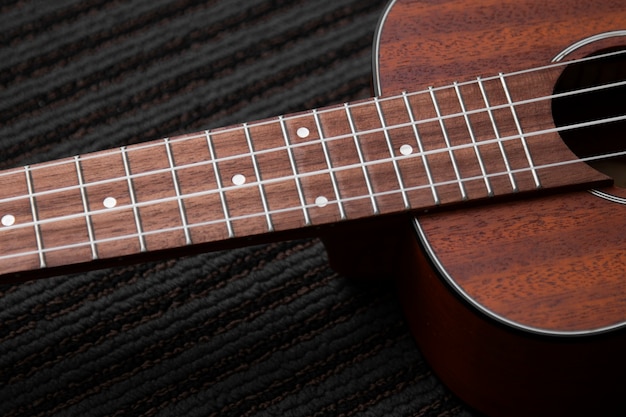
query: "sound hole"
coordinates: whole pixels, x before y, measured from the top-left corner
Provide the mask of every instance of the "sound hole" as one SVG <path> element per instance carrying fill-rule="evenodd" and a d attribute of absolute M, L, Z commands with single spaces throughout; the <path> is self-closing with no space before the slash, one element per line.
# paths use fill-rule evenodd
<path fill-rule="evenodd" d="M 593 92 L 579 93 L 553 99 L 552 106 L 554 120 L 557 127 L 562 127 L 626 115 L 626 86 L 605 88 Z M 554 89 L 555 93 L 573 92 L 596 86 L 601 86 L 626 80 L 626 54 L 621 54 L 578 63 L 570 64 L 563 72 Z M 561 131 L 561 136 L 564 141 L 577 156 L 582 158 L 605 155 L 626 151 L 626 120 Z M 617 186 L 626 188 L 626 155 L 589 161 L 590 165 L 613 178 Z M 613 51 L 605 50 L 596 55 L 606 54 Z"/>

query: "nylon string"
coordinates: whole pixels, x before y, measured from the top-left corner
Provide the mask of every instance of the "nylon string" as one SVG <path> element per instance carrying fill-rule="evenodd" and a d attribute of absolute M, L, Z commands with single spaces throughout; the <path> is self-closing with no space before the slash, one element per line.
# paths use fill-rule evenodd
<path fill-rule="evenodd" d="M 252 181 L 242 185 L 224 186 L 219 190 L 209 190 L 113 207 L 17 224 L 6 228 L 11 229 L 37 226 L 48 223 L 131 209 L 135 211 L 144 206 L 236 190 L 247 187 L 258 187 L 267 184 L 300 179 L 304 177 L 327 174 L 332 175 L 345 170 L 416 158 L 486 145 L 517 140 L 524 138 L 626 120 L 626 115 L 613 117 L 503 137 L 499 139 L 486 140 L 405 155 L 400 155 L 359 163 L 275 178 L 270 180 Z M 89 240 L 73 244 L 22 252 L 0 256 L 0 260 L 75 248 L 124 239 L 141 239 L 146 236 L 173 231 L 182 231 L 186 228 L 205 226 L 318 207 L 315 203 L 276 210 L 267 210 L 257 213 L 165 228 L 153 231 L 147 231 L 102 239 Z M 517 106 L 607 89 L 626 85 L 626 80 L 618 82 L 504 104 L 450 114 L 439 117 L 419 120 L 359 132 L 323 138 L 328 142 L 374 133 L 385 133 L 391 130 L 416 126 L 430 122 L 440 122 L 446 119 L 464 117 L 474 114 Z M 89 187 L 119 181 L 124 181 L 151 175 L 174 172 L 179 170 L 244 158 L 317 144 L 317 142 L 301 142 L 278 147 L 199 162 L 135 174 L 41 192 L 34 192 L 28 195 L 0 199 L 0 204 L 21 199 L 28 199 L 59 192 L 85 189 Z M 535 170 L 553 168 L 575 163 L 595 161 L 626 155 L 626 150 L 607 154 L 587 157 L 476 176 L 463 178 L 461 182 L 466 182 Z M 359 200 L 446 185 L 458 184 L 459 180 L 455 179 L 395 190 L 368 193 L 367 195 L 328 200 L 328 204 L 342 204 L 346 202 Z M 626 53 L 626 50 L 612 53 L 549 65 L 542 67 L 480 79 L 485 81 L 567 65 Z M 165 141 L 172 143 L 204 137 L 206 132 L 171 140 L 166 139 L 137 146 L 127 151 L 133 151 L 163 145 Z M 75 162 L 73 159 L 46 163 L 31 167 L 31 171 Z M 81 156 L 81 160 L 97 158 L 121 152 L 122 147 L 103 154 Z M 437 91 L 477 83 L 476 79 L 467 82 L 431 89 Z M 219 130 L 219 134 L 242 130 L 241 125 Z M 272 119 L 263 122 L 248 124 L 248 128 L 273 123 L 277 120 Z M 283 117 L 285 121 L 310 116 L 309 112 L 302 115 Z M 316 110 L 318 114 L 341 110 L 335 106 L 327 109 Z M 0 173 L 0 177 L 8 175 L 14 175 L 20 171 L 9 170 Z M 381 102 L 387 100 L 402 99 L 402 95 L 377 99 Z M 351 108 L 371 103 L 369 99 L 365 102 L 350 104 Z M 407 96 L 430 93 L 427 90 L 406 94 Z"/>

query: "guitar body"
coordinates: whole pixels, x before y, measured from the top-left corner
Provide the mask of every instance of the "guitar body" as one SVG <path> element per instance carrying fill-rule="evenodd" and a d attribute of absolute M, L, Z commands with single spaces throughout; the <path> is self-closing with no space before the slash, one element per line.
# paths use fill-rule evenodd
<path fill-rule="evenodd" d="M 405 259 L 409 260 L 399 280 L 399 292 L 409 322 L 421 350 L 440 378 L 463 400 L 488 416 L 624 415 L 626 384 L 626 238 L 623 221 L 626 210 L 624 189 L 614 187 L 606 190 L 575 192 L 419 215 L 415 220 L 416 232 L 405 248 Z M 564 59 L 576 59 L 604 49 L 626 45 L 626 36 L 615 31 L 626 28 L 626 9 L 622 0 L 591 2 L 583 0 L 428 1 L 400 0 L 391 3 L 379 29 L 376 59 L 377 93 L 385 95 L 491 75 L 547 65 L 565 50 Z M 585 38 L 583 44 L 567 49 Z"/>
<path fill-rule="evenodd" d="M 394 141 L 404 134 L 421 144 L 412 109 L 429 102 L 438 117 L 420 115 L 436 137 L 451 117 L 439 116 L 440 108 L 453 109 L 461 90 L 448 89 L 447 93 L 376 99 L 176 137 L 7 170 L 3 176 L 0 251 L 0 282 L 46 275 L 285 238 L 324 235 L 335 269 L 357 275 L 394 273 L 408 322 L 423 354 L 442 381 L 471 407 L 489 416 L 626 416 L 626 238 L 623 221 L 626 209 L 625 167 L 604 167 L 619 185 L 591 191 L 571 191 L 574 184 L 607 184 L 606 177 L 587 167 L 567 167 L 584 182 L 569 182 L 549 171 L 534 187 L 527 168 L 526 194 L 509 196 L 479 186 L 440 200 L 436 188 L 475 182 L 475 174 L 435 181 L 423 170 L 403 186 L 404 167 L 413 168 L 430 157 L 441 162 L 458 150 L 443 142 L 420 155 L 407 143 Z M 326 304 L 305 316 L 304 333 L 287 334 L 300 326 L 301 316 L 292 316 L 283 336 L 262 344 L 257 327 L 324 295 L 312 280 L 301 292 L 298 280 L 254 283 L 261 264 L 232 265 L 226 256 L 213 274 L 195 261 L 114 273 L 108 282 L 61 286 L 18 309 L 9 309 L 4 363 L 16 364 L 7 392 L 19 392 L 19 411 L 86 409 L 82 399 L 93 395 L 112 409 L 157 411 L 190 407 L 215 397 L 221 410 L 247 410 L 248 414 L 276 405 L 290 407 L 304 385 L 316 392 L 362 375 L 325 361 L 339 345 L 328 343 L 326 318 L 343 324 L 347 313 Z M 377 95 L 387 96 L 545 66 L 556 60 L 565 62 L 626 46 L 625 0 L 392 0 L 382 17 L 376 40 L 375 87 Z M 71 80 L 46 88 L 45 100 L 28 92 L 9 113 L 13 133 L 33 115 L 33 152 L 50 147 L 43 126 L 66 109 L 80 109 L 52 135 L 59 143 L 67 131 L 71 140 L 121 141 L 124 134 L 143 142 L 143 121 L 164 109 L 165 128 L 240 118 L 239 87 L 223 89 L 208 79 L 206 66 L 190 50 L 214 51 L 225 30 L 247 26 L 251 6 L 213 27 L 198 17 L 183 36 L 163 36 L 163 54 L 153 46 L 131 59 L 124 54 Z M 97 27 L 97 35 L 72 40 L 67 51 L 37 52 L 13 68 L 16 78 L 31 78 L 22 91 L 81 65 L 82 59 L 119 55 L 126 36 L 144 35 L 163 26 L 184 26 L 159 2 L 159 8 L 120 22 L 114 29 Z M 266 68 L 243 86 L 253 113 L 277 81 L 290 79 L 292 66 L 311 68 L 305 31 L 326 32 L 322 11 L 313 20 L 257 39 L 252 35 L 229 55 L 216 54 L 211 70 L 228 85 L 241 57 L 260 58 L 262 46 L 297 35 L 292 45 L 249 68 Z M 626 74 L 626 63 L 600 60 L 591 66 L 566 66 L 554 89 L 583 88 L 590 78 Z M 564 133 L 563 141 L 577 153 L 579 144 L 623 150 L 625 125 L 620 121 L 581 138 Z M 554 101 L 554 127 L 570 123 L 568 114 L 594 112 L 605 104 L 598 101 Z M 59 32 L 41 32 L 53 41 L 84 15 L 99 16 L 101 8 L 88 4 L 85 9 L 65 8 Z M 345 347 L 339 358 L 363 351 L 367 366 L 379 367 L 378 336 L 394 342 L 381 331 L 360 344 L 365 351 Z M 278 385 L 253 382 L 257 369 L 272 368 L 284 358 L 290 362 L 277 375 L 295 372 Z M 160 376 L 139 391 L 157 394 L 114 401 L 110 391 L 151 377 Z M 260 2 L 257 33 L 304 10 L 273 16 L 270 2 Z M 536 134 L 535 148 L 573 156 L 550 126 L 550 138 Z M 371 379 L 376 404 L 401 384 L 378 374 Z M 529 78 L 532 116 L 540 96 L 532 82 L 550 87 L 555 68 Z M 321 61 L 333 63 L 356 43 L 353 39 L 325 52 Z M 154 83 L 143 83 L 118 99 L 115 92 L 151 75 L 163 58 Z M 322 412 L 355 409 L 342 398 L 320 405 Z M 223 340 L 234 340 L 232 329 L 252 337 L 223 351 Z M 161 378 L 161 359 L 184 366 Z M 143 294 L 150 283 L 134 284 L 144 274 L 153 274 L 156 291 Z M 296 346 L 299 340 L 313 343 L 323 339 L 325 348 L 310 356 L 310 345 Z M 15 41 L 17 53 L 45 43 L 39 38 L 32 44 Z M 550 123 L 549 106 L 537 105 L 544 110 L 538 129 Z M 28 289 L 5 299 L 22 301 L 36 290 Z M 343 17 L 331 19 L 342 34 L 349 27 Z M 282 57 L 299 55 L 292 65 L 274 66 Z M 500 106 L 517 120 L 510 96 Z M 304 82 L 293 94 L 314 98 Z M 207 106 L 201 102 L 221 93 L 228 97 Z M 41 350 L 37 342 L 50 328 L 53 334 Z M 141 117 L 136 103 L 154 99 Z M 28 152 L 10 149 L 14 138 L 7 133 L 11 158 Z M 62 392 L 63 381 L 86 390 Z M 283 249 L 270 249 L 270 257 L 283 260 Z M 109 344 L 132 339 L 133 343 L 104 350 Z M 245 295 L 239 304 L 231 297 L 243 287 Z M 79 302 L 85 293 L 97 298 L 93 304 Z M 123 127 L 109 139 L 113 120 Z M 184 322 L 180 331 L 169 325 L 169 319 Z M 173 74 L 182 76 L 175 83 L 161 82 Z M 166 281 L 164 268 L 181 279 Z M 400 134 L 389 137 L 389 119 Z M 624 88 L 610 99 L 624 102 Z M 29 34 L 41 19 L 22 27 Z M 456 126 L 468 124 L 456 111 Z M 177 116 L 169 108 L 185 102 Z M 337 88 L 353 88 L 335 78 Z M 518 175 L 507 168 L 500 177 Z M 185 379 L 181 392 L 172 388 Z M 507 145 L 520 138 L 510 134 Z M 204 38 L 208 49 L 197 49 Z"/>

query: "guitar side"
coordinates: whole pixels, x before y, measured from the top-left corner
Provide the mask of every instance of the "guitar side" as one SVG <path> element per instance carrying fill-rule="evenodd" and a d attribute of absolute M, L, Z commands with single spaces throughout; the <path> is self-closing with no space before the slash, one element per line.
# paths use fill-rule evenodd
<path fill-rule="evenodd" d="M 421 350 L 443 382 L 470 405 L 490 416 L 565 415 L 623 415 L 626 404 L 620 397 L 626 388 L 622 377 L 626 370 L 623 352 L 626 347 L 626 333 L 623 329 L 626 316 L 623 250 L 625 246 L 620 218 L 626 207 L 584 191 L 528 200 L 421 215 L 415 221 L 417 233 L 404 237 L 404 258 L 408 262 L 398 281 L 400 295 L 409 322 Z M 495 3 L 462 1 L 430 2 L 399 0 L 391 3 L 379 29 L 375 61 L 377 94 L 388 94 L 457 80 L 464 81 L 480 75 L 519 70 L 548 64 L 555 56 L 582 38 L 626 28 L 626 13 L 619 1 L 583 2 L 508 1 Z M 598 50 L 626 44 L 624 37 L 612 37 L 576 50 L 574 59 Z M 604 191 L 622 198 L 624 189 L 614 188 Z"/>

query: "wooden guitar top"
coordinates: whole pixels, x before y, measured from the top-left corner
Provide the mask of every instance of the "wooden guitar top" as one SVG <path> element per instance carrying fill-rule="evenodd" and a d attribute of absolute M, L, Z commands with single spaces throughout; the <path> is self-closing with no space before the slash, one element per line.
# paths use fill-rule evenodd
<path fill-rule="evenodd" d="M 624 400 L 626 363 L 624 359 L 626 311 L 626 240 L 623 221 L 626 194 L 623 188 L 611 187 L 593 191 L 568 192 L 535 198 L 513 199 L 496 204 L 420 214 L 416 220 L 417 240 L 406 245 L 405 258 L 413 258 L 399 279 L 399 294 L 413 332 L 424 355 L 444 382 L 466 402 L 489 416 L 624 415 L 626 407 Z M 538 0 L 472 1 L 435 2 L 398 0 L 389 8 L 379 32 L 376 61 L 378 93 L 386 94 L 506 72 L 547 65 L 555 59 L 574 60 L 626 45 L 626 9 L 621 1 L 592 2 L 573 0 L 555 2 Z M 604 103 L 579 101 L 573 110 L 590 110 Z M 623 123 L 612 131 L 623 151 Z M 626 72 L 622 60 L 618 67 L 622 81 Z M 595 142 L 605 136 L 603 131 L 589 139 Z"/>
<path fill-rule="evenodd" d="M 605 191 L 616 197 L 611 202 L 586 192 L 570 193 L 549 197 L 493 205 L 419 217 L 421 235 L 441 271 L 453 286 L 479 308 L 493 317 L 515 326 L 537 332 L 550 334 L 599 332 L 626 324 L 626 282 L 623 278 L 626 267 L 626 241 L 622 219 L 626 206 L 618 199 L 626 197 L 624 189 L 613 188 Z M 500 72 L 509 72 L 546 65 L 570 46 L 591 36 L 613 32 L 610 36 L 575 49 L 566 59 L 576 59 L 605 48 L 626 44 L 626 32 L 614 32 L 626 28 L 626 11 L 621 1 L 586 2 L 569 0 L 564 2 L 524 1 L 482 2 L 458 1 L 439 4 L 415 1 L 395 1 L 379 36 L 380 44 L 378 52 L 378 88 L 385 94 L 458 80 L 463 81 Z"/>

